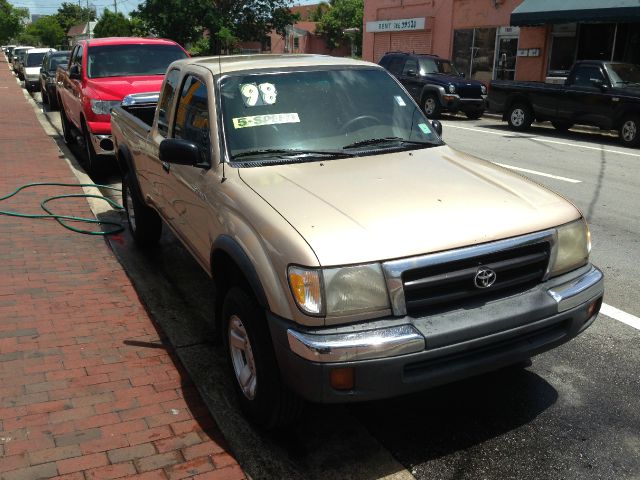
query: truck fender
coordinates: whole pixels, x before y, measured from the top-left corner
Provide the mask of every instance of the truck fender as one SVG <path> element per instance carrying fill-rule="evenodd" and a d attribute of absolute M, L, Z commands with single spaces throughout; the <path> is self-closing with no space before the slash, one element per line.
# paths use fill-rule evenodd
<path fill-rule="evenodd" d="M 422 90 L 420 97 L 421 108 L 426 94 L 435 93 L 439 100 L 441 106 L 444 105 L 444 101 L 443 97 L 446 93 L 444 87 L 435 85 L 425 85 Z"/>
<path fill-rule="evenodd" d="M 215 255 L 217 251 L 222 251 L 228 255 L 238 268 L 251 289 L 259 305 L 267 310 L 269 306 L 262 284 L 255 268 L 249 257 L 239 243 L 231 237 L 223 234 L 216 238 L 214 242 L 211 257 L 211 272 L 213 273 L 215 268 L 213 264 Z"/>

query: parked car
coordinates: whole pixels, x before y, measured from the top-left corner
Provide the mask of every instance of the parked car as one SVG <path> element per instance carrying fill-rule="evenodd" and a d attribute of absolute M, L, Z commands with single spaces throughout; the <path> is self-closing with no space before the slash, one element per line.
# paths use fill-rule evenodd
<path fill-rule="evenodd" d="M 6 50 L 7 58 L 8 62 L 12 65 L 13 52 L 16 47 L 12 45 L 7 47 L 7 52 Z"/>
<path fill-rule="evenodd" d="M 21 81 L 24 79 L 22 75 L 21 68 L 21 62 L 25 53 L 30 49 L 35 48 L 31 46 L 20 46 L 13 49 L 12 60 L 12 66 L 13 70 Z"/>
<path fill-rule="evenodd" d="M 109 165 L 105 157 L 114 155 L 111 135 L 110 114 L 112 107 L 119 105 L 124 97 L 129 94 L 159 89 L 162 83 L 164 73 L 169 64 L 176 60 L 188 57 L 188 53 L 178 44 L 170 40 L 143 38 L 114 37 L 81 41 L 72 49 L 67 70 L 59 68 L 56 74 L 57 92 L 65 142 L 72 143 L 79 140 L 84 147 L 85 153 L 86 168 L 89 173 L 97 174 L 103 172 Z"/>
<path fill-rule="evenodd" d="M 477 119 L 484 113 L 486 106 L 487 87 L 480 81 L 464 79 L 464 75 L 457 72 L 454 65 L 449 61 L 434 55 L 419 55 L 400 52 L 391 52 L 384 55 L 378 63 L 395 76 L 422 108 L 426 115 L 430 118 L 439 118 L 441 112 L 455 113 L 462 110 L 468 118 Z"/>
<path fill-rule="evenodd" d="M 46 54 L 43 60 L 39 78 L 39 86 L 43 104 L 49 105 L 50 109 L 54 110 L 58 108 L 56 88 L 56 73 L 58 66 L 68 64 L 70 53 L 70 51 L 58 51 L 52 50 Z"/>
<path fill-rule="evenodd" d="M 428 120 L 404 89 L 380 66 L 351 59 L 301 55 L 255 56 L 201 58 L 179 61 L 169 67 L 160 95 L 154 94 L 130 95 L 113 111 L 111 120 L 118 163 L 123 175 L 123 200 L 132 237 L 142 247 L 158 242 L 165 222 L 215 282 L 215 321 L 221 335 L 241 407 L 252 420 L 269 427 L 293 420 L 304 398 L 318 402 L 353 402 L 401 395 L 517 363 L 562 344 L 585 330 L 597 317 L 603 294 L 603 274 L 589 262 L 590 235 L 583 215 L 564 198 L 515 173 L 447 147 L 436 132 L 442 126 Z"/>
<path fill-rule="evenodd" d="M 30 91 L 35 90 L 39 86 L 40 80 L 40 74 L 44 58 L 47 53 L 51 51 L 56 51 L 55 49 L 47 48 L 37 48 L 28 50 L 25 54 L 23 62 L 23 69 L 22 69 L 25 85 L 25 90 Z"/>
<path fill-rule="evenodd" d="M 527 130 L 534 120 L 541 121 L 550 121 L 557 130 L 566 131 L 575 124 L 589 125 L 608 130 L 618 130 L 621 142 L 626 146 L 635 147 L 640 146 L 640 65 L 618 62 L 592 61 L 577 61 L 563 85 L 534 82 L 492 81 L 489 101 L 491 109 L 502 114 L 511 129 L 519 131 Z"/>

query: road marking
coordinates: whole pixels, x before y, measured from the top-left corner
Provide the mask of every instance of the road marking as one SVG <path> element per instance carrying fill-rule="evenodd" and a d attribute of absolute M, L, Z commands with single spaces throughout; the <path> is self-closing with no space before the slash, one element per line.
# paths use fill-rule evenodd
<path fill-rule="evenodd" d="M 625 312 L 609 305 L 603 303 L 601 307 L 600 313 L 614 319 L 626 324 L 640 331 L 640 318 Z"/>
<path fill-rule="evenodd" d="M 446 127 L 449 128 L 459 129 L 473 131 L 477 132 L 490 134 L 497 135 L 508 138 L 535 138 L 534 136 L 530 135 L 523 134 L 510 132 L 501 132 L 489 129 L 481 129 L 468 127 L 464 127 L 457 125 L 453 125 L 445 122 Z"/>
<path fill-rule="evenodd" d="M 492 162 L 495 164 L 508 169 L 532 174 L 551 178 L 571 183 L 582 183 L 582 181 L 565 177 L 550 174 L 533 170 L 517 167 L 496 162 Z"/>
<path fill-rule="evenodd" d="M 533 140 L 542 142 L 562 145 L 598 151 L 603 152 L 611 153 L 636 157 L 640 157 L 640 154 L 608 149 L 596 147 L 582 145 L 565 142 L 558 141 L 537 137 L 531 137 Z"/>

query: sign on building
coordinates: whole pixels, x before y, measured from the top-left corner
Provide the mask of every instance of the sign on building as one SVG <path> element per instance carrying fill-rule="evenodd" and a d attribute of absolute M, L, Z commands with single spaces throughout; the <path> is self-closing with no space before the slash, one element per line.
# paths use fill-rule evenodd
<path fill-rule="evenodd" d="M 385 20 L 371 21 L 366 23 L 366 32 L 391 32 L 400 31 L 421 30 L 425 30 L 425 17 L 421 18 L 400 19 L 394 20 Z"/>

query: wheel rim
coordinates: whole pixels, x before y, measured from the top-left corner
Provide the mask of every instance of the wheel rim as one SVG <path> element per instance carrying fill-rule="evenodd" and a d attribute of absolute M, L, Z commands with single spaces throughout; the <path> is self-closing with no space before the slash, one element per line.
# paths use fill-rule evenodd
<path fill-rule="evenodd" d="M 126 211 L 130 227 L 135 233 L 136 227 L 136 221 L 135 212 L 133 208 L 133 200 L 130 188 L 127 186 L 125 187 L 126 205 Z"/>
<path fill-rule="evenodd" d="M 425 101 L 425 114 L 430 115 L 434 113 L 436 107 L 435 102 L 435 101 L 432 97 L 428 97 Z"/>
<path fill-rule="evenodd" d="M 250 342 L 245 328 L 242 322 L 238 316 L 232 315 L 229 322 L 228 332 L 229 348 L 233 367 L 236 378 L 241 390 L 247 399 L 253 400 L 255 396 L 257 384 L 257 378 L 254 358 Z"/>
<path fill-rule="evenodd" d="M 518 127 L 523 125 L 525 117 L 525 113 L 523 109 L 519 108 L 517 108 L 512 111 L 511 116 L 511 122 L 514 126 Z"/>
<path fill-rule="evenodd" d="M 628 120 L 623 124 L 622 131 L 622 136 L 625 141 L 630 142 L 634 140 L 637 134 L 637 126 L 634 120 Z"/>

